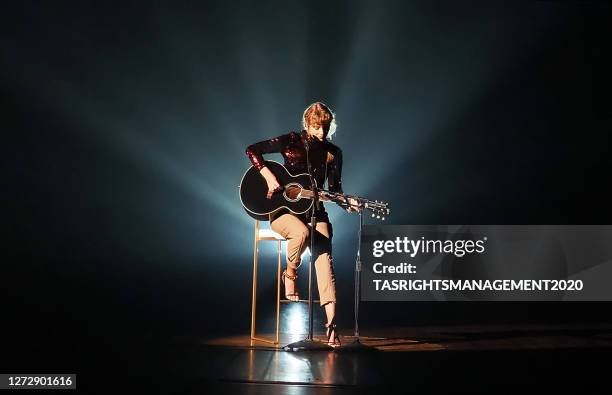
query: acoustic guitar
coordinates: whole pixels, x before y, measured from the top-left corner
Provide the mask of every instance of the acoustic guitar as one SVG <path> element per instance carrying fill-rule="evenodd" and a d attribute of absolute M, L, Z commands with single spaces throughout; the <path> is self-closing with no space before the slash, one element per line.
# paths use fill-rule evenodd
<path fill-rule="evenodd" d="M 268 186 L 266 181 L 257 168 L 252 166 L 244 173 L 239 187 L 241 204 L 250 216 L 261 221 L 269 221 L 268 215 L 284 207 L 295 214 L 302 214 L 310 210 L 313 204 L 314 193 L 311 189 L 310 176 L 306 173 L 293 175 L 281 164 L 275 161 L 265 161 L 265 165 L 269 168 L 276 177 L 282 189 L 273 193 L 270 199 L 267 198 Z M 350 207 L 349 198 L 356 200 L 359 204 L 355 208 L 364 209 L 372 212 L 372 216 L 383 220 L 391 213 L 387 203 L 371 200 L 355 196 L 323 190 L 317 188 L 319 193 L 318 197 L 322 201 L 332 201 L 344 208 Z"/>

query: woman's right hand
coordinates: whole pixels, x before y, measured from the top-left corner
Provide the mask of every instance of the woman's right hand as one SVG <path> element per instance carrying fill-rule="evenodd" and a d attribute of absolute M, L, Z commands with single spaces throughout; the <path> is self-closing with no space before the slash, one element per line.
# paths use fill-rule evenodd
<path fill-rule="evenodd" d="M 275 176 L 273 176 L 269 179 L 266 179 L 268 186 L 268 192 L 266 197 L 267 199 L 271 199 L 273 193 L 277 191 L 281 190 L 281 187 L 277 180 Z"/>
<path fill-rule="evenodd" d="M 266 167 L 265 167 L 261 169 L 261 172 L 265 179 L 267 183 L 268 187 L 268 192 L 266 196 L 267 200 L 271 198 L 273 193 L 277 191 L 282 189 L 277 179 L 273 173 Z"/>

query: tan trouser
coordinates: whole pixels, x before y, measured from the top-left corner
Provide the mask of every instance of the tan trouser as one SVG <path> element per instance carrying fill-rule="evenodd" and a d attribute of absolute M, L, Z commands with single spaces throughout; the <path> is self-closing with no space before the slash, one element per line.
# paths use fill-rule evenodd
<path fill-rule="evenodd" d="M 315 266 L 320 303 L 322 306 L 330 302 L 336 302 L 335 275 L 334 271 L 331 244 L 333 233 L 331 224 L 327 222 L 316 222 L 315 247 Z M 292 214 L 283 214 L 271 222 L 271 229 L 283 236 L 287 241 L 287 267 L 297 269 L 301 263 L 301 256 L 305 249 L 310 246 L 309 231 L 310 227 L 299 218 Z"/>

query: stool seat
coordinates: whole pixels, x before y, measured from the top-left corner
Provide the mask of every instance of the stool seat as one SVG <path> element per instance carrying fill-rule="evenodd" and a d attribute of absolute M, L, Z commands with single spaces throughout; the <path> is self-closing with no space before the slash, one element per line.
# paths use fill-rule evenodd
<path fill-rule="evenodd" d="M 286 239 L 282 236 L 276 232 L 271 229 L 259 229 L 258 232 L 258 236 L 257 236 L 259 240 L 265 240 L 282 241 L 286 241 Z"/>

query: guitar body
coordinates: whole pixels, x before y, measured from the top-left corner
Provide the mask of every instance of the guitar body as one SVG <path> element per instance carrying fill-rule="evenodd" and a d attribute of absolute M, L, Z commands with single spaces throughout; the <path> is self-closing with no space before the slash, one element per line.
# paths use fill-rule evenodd
<path fill-rule="evenodd" d="M 314 200 L 299 195 L 304 189 L 309 190 L 310 183 L 310 179 L 307 173 L 296 175 L 290 174 L 286 168 L 281 164 L 275 161 L 265 161 L 266 165 L 276 177 L 279 183 L 283 189 L 274 193 L 270 199 L 267 199 L 268 187 L 266 181 L 257 168 L 251 166 L 245 173 L 240 184 L 240 196 L 241 202 L 247 213 L 252 217 L 261 221 L 269 221 L 268 215 L 282 208 L 286 208 L 296 214 L 301 214 L 307 212 L 312 206 Z"/>

